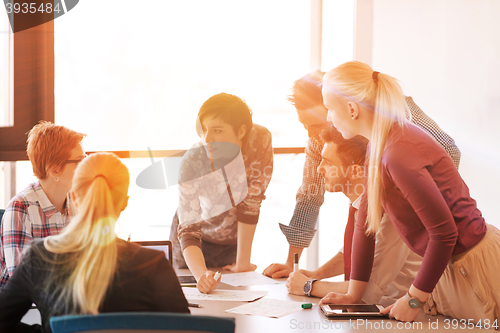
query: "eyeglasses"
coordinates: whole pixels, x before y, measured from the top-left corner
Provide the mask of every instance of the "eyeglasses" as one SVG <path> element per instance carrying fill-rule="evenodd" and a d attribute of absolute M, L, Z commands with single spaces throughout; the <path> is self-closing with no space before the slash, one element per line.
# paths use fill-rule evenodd
<path fill-rule="evenodd" d="M 89 155 L 85 154 L 84 153 L 83 157 L 77 160 L 67 160 L 62 163 L 63 165 L 66 164 L 74 163 L 78 164 Z"/>

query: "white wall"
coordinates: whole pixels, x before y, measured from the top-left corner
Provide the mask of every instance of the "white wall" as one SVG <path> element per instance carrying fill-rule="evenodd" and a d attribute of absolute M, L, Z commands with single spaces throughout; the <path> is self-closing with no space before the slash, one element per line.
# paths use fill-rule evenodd
<path fill-rule="evenodd" d="M 462 153 L 460 172 L 488 223 L 500 226 L 499 200 L 500 196 L 500 139 L 500 0 L 373 0 L 372 67 L 376 70 L 392 75 L 401 81 L 406 94 L 412 96 L 418 105 L 454 138 Z"/>

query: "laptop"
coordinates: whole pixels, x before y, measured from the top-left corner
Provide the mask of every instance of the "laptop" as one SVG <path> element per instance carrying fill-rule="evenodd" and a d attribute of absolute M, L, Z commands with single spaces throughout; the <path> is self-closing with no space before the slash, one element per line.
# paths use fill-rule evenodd
<path fill-rule="evenodd" d="M 134 241 L 130 242 L 133 243 L 143 247 L 152 249 L 162 251 L 164 252 L 166 257 L 169 261 L 172 266 L 173 255 L 172 252 L 172 245 L 171 241 L 167 240 L 165 241 Z"/>
<path fill-rule="evenodd" d="M 168 241 L 136 241 L 130 242 L 140 246 L 161 251 L 164 252 L 171 265 L 172 265 L 173 256 L 172 251 L 172 245 L 171 241 L 167 240 Z M 179 281 L 182 286 L 196 286 L 197 282 L 193 275 L 189 275 L 187 276 L 178 276 Z"/>

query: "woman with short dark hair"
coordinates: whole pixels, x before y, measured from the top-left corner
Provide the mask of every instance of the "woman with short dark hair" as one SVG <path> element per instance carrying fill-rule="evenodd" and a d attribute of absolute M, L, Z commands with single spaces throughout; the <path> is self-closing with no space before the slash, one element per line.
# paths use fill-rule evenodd
<path fill-rule="evenodd" d="M 256 226 L 259 219 L 260 205 L 265 198 L 264 194 L 270 181 L 273 168 L 273 152 L 270 132 L 265 127 L 252 123 L 252 111 L 240 97 L 222 93 L 211 97 L 202 105 L 198 113 L 197 130 L 202 140 L 185 154 L 181 165 L 179 179 L 179 206 L 173 220 L 170 238 L 174 245 L 174 261 L 179 268 L 188 267 L 197 280 L 197 286 L 200 291 L 206 293 L 215 289 L 220 281 L 208 267 L 223 267 L 234 272 L 254 271 L 257 267 L 250 262 L 252 242 Z"/>

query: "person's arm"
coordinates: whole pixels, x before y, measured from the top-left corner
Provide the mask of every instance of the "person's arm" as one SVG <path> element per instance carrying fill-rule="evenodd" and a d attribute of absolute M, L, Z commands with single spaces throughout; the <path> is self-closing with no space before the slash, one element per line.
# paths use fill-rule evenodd
<path fill-rule="evenodd" d="M 356 281 L 354 284 L 350 283 L 348 295 L 346 295 L 352 302 L 356 303 L 360 302 L 365 290 L 371 275 L 374 257 L 375 241 L 374 234 L 366 234 L 366 224 L 368 205 L 367 194 L 365 190 L 361 197 L 360 204 L 354 228 L 354 232 L 352 242 L 351 265 L 350 281 Z M 365 188 L 367 188 L 367 178 L 365 175 Z M 365 165 L 365 169 L 367 170 L 367 165 Z"/>
<path fill-rule="evenodd" d="M 270 132 L 265 128 L 259 126 L 258 132 L 254 137 L 248 138 L 252 141 L 247 144 L 247 149 L 254 148 L 254 152 L 246 156 L 251 159 L 250 166 L 251 172 L 247 173 L 248 192 L 245 198 L 236 206 L 237 210 L 238 230 L 237 262 L 232 265 L 225 266 L 225 269 L 229 269 L 234 272 L 254 271 L 257 267 L 250 262 L 254 232 L 259 219 L 261 203 L 265 198 L 265 192 L 271 180 L 273 169 L 273 158 L 272 137 Z"/>
<path fill-rule="evenodd" d="M 456 145 L 452 137 L 442 130 L 436 122 L 432 119 L 418 107 L 411 97 L 405 97 L 411 116 L 410 121 L 422 129 L 435 139 L 445 150 L 452 159 L 457 169 L 459 168 L 460 161 L 461 157 L 461 153 L 459 149 Z"/>
<path fill-rule="evenodd" d="M 409 290 L 409 294 L 422 302 L 426 301 L 428 296 L 434 288 L 449 262 L 458 238 L 458 230 L 452 213 L 446 201 L 436 183 L 426 167 L 430 164 L 428 157 L 417 151 L 414 145 L 406 142 L 401 142 L 386 151 L 385 168 L 395 185 L 403 194 L 412 207 L 428 233 L 428 241 L 426 245 L 421 267 Z M 393 318 L 403 321 L 413 321 L 420 312 L 409 307 L 408 303 L 403 295 L 396 303 L 384 310 Z"/>
<path fill-rule="evenodd" d="M 311 277 L 319 280 L 319 279 L 323 279 L 332 277 L 344 274 L 344 256 L 342 252 L 339 252 L 327 262 L 314 271 L 313 270 L 310 274 Z"/>
<path fill-rule="evenodd" d="M 214 277 L 215 273 L 213 271 L 207 270 L 203 253 L 201 249 L 201 226 L 197 223 L 184 227 L 179 224 L 179 231 L 178 236 L 185 261 L 187 266 L 197 281 L 197 287 L 200 292 L 204 293 L 208 293 L 216 289 L 220 281 L 220 277 L 217 281 Z"/>
<path fill-rule="evenodd" d="M 256 269 L 256 265 L 252 264 L 250 260 L 251 258 L 251 252 L 254 235 L 256 228 L 256 224 L 249 224 L 238 222 L 238 235 L 237 252 L 237 256 L 236 263 L 232 265 L 228 265 L 223 268 L 235 272 L 242 272 L 253 271 Z"/>
<path fill-rule="evenodd" d="M 21 262 L 23 250 L 32 242 L 33 238 L 31 234 L 31 226 L 29 219 L 27 207 L 28 203 L 21 198 L 15 197 L 9 204 L 5 211 L 0 229 L 1 247 L 5 261 L 6 269 L 0 278 L 0 288 L 6 284 L 9 278 L 13 273 L 17 265 Z"/>
<path fill-rule="evenodd" d="M 431 164 L 427 157 L 418 151 L 412 143 L 400 142 L 386 151 L 385 156 L 385 171 L 391 178 L 395 185 L 402 193 L 415 212 L 428 233 L 428 240 L 426 245 L 421 267 L 413 283 L 416 288 L 424 292 L 432 292 L 435 286 L 449 262 L 458 238 L 458 230 L 454 218 L 446 201 L 436 183 L 426 167 Z"/>
<path fill-rule="evenodd" d="M 325 190 L 323 177 L 316 171 L 321 162 L 321 152 L 323 145 L 319 143 L 314 139 L 309 139 L 305 151 L 306 155 L 303 170 L 302 185 L 298 190 L 296 196 L 296 203 L 293 215 L 288 226 L 284 225 L 280 223 L 279 225 L 289 244 L 289 248 L 288 257 L 285 263 L 274 263 L 270 265 L 264 270 L 263 274 L 273 278 L 287 277 L 293 270 L 293 262 L 295 253 L 299 254 L 299 259 L 304 248 L 309 246 L 316 232 L 315 227 L 318 217 L 320 208 L 324 201 L 324 196 Z"/>
<path fill-rule="evenodd" d="M 343 294 L 347 293 L 349 284 L 349 281 L 336 282 L 322 281 L 319 280 L 312 283 L 311 296 L 320 297 L 324 297 L 331 292 Z M 304 295 L 304 286 L 307 281 L 315 278 L 306 275 L 301 272 L 292 272 L 289 277 L 286 284 L 287 290 L 291 294 L 302 296 Z"/>
<path fill-rule="evenodd" d="M 329 292 L 326 296 L 322 298 L 319 304 L 356 304 L 360 303 L 363 295 L 366 289 L 367 282 L 356 280 L 351 279 L 349 282 L 348 291 L 347 293 L 343 293 Z"/>
<path fill-rule="evenodd" d="M 179 220 L 178 233 L 178 238 L 186 264 L 197 281 L 197 287 L 200 292 L 208 293 L 217 287 L 218 282 L 213 279 L 214 273 L 207 270 L 204 257 L 201 248 L 202 229 L 200 223 L 203 219 L 199 196 L 201 184 L 200 177 L 210 172 L 211 170 L 210 160 L 207 158 L 203 147 L 199 147 L 190 149 L 183 159 L 179 172 L 179 184 L 178 188 L 179 192 L 178 216 Z"/>
<path fill-rule="evenodd" d="M 319 280 L 336 276 L 344 274 L 344 254 L 340 250 L 337 254 L 324 264 L 317 269 L 313 271 L 303 270 L 305 269 L 300 269 L 300 272 L 311 279 L 315 279 Z"/>
<path fill-rule="evenodd" d="M 274 263 L 269 265 L 263 272 L 263 274 L 272 278 L 277 278 L 288 277 L 293 270 L 294 264 L 294 257 L 296 253 L 300 257 L 303 251 L 303 247 L 295 247 L 290 245 L 289 248 L 287 260 L 284 264 L 278 263 Z"/>
<path fill-rule="evenodd" d="M 347 293 L 349 286 L 349 281 L 332 282 L 326 281 L 318 281 L 313 283 L 311 293 L 312 296 L 323 298 L 329 293 L 332 292 L 343 294 Z"/>
<path fill-rule="evenodd" d="M 399 298 L 395 303 L 382 310 L 381 313 L 389 314 L 389 317 L 400 321 L 409 322 L 414 321 L 420 312 L 421 308 L 411 308 L 405 296 Z M 418 299 L 420 303 L 424 303 L 428 298 L 430 294 L 422 291 L 416 288 L 412 285 L 408 292 L 410 297 Z"/>
<path fill-rule="evenodd" d="M 344 273 L 344 268 L 343 253 L 339 252 L 326 263 L 314 271 L 301 270 L 298 272 L 291 272 L 287 282 L 287 287 L 290 294 L 303 295 L 303 287 L 306 281 L 312 279 L 316 279 L 317 281 L 313 283 L 313 287 L 310 294 L 317 297 L 324 297 L 330 292 L 343 293 L 347 293 L 348 289 L 348 281 L 337 282 L 319 281 L 322 279 L 339 275 Z"/>
<path fill-rule="evenodd" d="M 197 281 L 197 287 L 200 292 L 204 293 L 208 293 L 216 289 L 221 279 L 215 280 L 215 272 L 208 270 L 206 266 L 204 257 L 201 248 L 197 246 L 191 245 L 184 248 L 183 253 L 186 263 L 191 272 Z"/>

